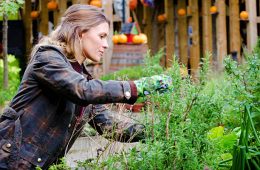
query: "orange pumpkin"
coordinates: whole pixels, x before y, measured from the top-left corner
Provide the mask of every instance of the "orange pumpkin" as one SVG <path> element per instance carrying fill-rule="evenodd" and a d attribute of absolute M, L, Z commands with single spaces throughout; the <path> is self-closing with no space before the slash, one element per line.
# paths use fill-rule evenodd
<path fill-rule="evenodd" d="M 186 10 L 182 8 L 181 7 L 178 11 L 178 15 L 181 16 L 185 16 L 186 14 Z"/>
<path fill-rule="evenodd" d="M 39 14 L 39 11 L 31 11 L 31 15 L 30 13 L 32 19 L 34 19 L 38 18 Z"/>
<path fill-rule="evenodd" d="M 142 38 L 138 35 L 134 35 L 133 39 L 133 43 L 136 44 L 141 44 L 142 42 Z"/>
<path fill-rule="evenodd" d="M 123 44 L 127 42 L 127 36 L 124 34 L 120 34 L 119 37 L 119 41 L 118 42 Z"/>
<path fill-rule="evenodd" d="M 127 23 L 132 23 L 133 21 L 132 17 L 129 17 L 127 21 L 129 22 Z"/>
<path fill-rule="evenodd" d="M 210 13 L 213 14 L 217 13 L 217 7 L 215 6 L 211 6 L 210 9 Z"/>
<path fill-rule="evenodd" d="M 113 35 L 112 40 L 114 44 L 117 44 L 119 41 L 119 35 Z"/>
<path fill-rule="evenodd" d="M 147 36 L 144 34 L 143 33 L 139 34 L 139 35 L 141 39 L 141 43 L 147 43 Z"/>
<path fill-rule="evenodd" d="M 167 17 L 166 18 L 166 14 L 160 14 L 160 16 L 159 14 L 157 18 L 158 22 L 162 23 L 166 21 Z"/>
<path fill-rule="evenodd" d="M 240 15 L 240 19 L 243 20 L 247 20 L 249 16 L 247 11 L 241 11 Z"/>
<path fill-rule="evenodd" d="M 93 0 L 90 2 L 90 6 L 91 5 L 101 8 L 102 6 L 102 1 L 100 0 Z"/>
<path fill-rule="evenodd" d="M 136 0 L 130 0 L 129 5 L 130 10 L 134 10 L 137 6 L 138 1 Z"/>
<path fill-rule="evenodd" d="M 56 0 L 52 0 L 47 3 L 47 8 L 50 10 L 56 10 L 58 8 L 58 4 L 54 1 Z"/>

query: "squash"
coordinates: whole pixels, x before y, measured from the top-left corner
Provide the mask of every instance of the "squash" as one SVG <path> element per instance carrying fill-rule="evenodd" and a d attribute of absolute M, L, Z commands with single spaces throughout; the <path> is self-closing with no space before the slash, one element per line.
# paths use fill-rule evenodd
<path fill-rule="evenodd" d="M 37 19 L 39 15 L 39 11 L 33 10 L 35 11 L 31 11 L 31 15 L 30 13 L 32 19 Z"/>
<path fill-rule="evenodd" d="M 157 19 L 159 23 L 161 23 L 165 22 L 167 18 L 165 13 L 163 14 L 158 15 Z"/>
<path fill-rule="evenodd" d="M 136 0 L 130 0 L 129 5 L 130 10 L 132 10 L 133 11 L 137 6 L 138 1 Z"/>
<path fill-rule="evenodd" d="M 58 8 L 58 4 L 54 1 L 56 0 L 52 0 L 48 2 L 47 5 L 48 10 L 51 10 L 52 11 L 57 9 Z"/>
<path fill-rule="evenodd" d="M 186 10 L 182 8 L 181 7 L 178 11 L 178 15 L 181 16 L 185 16 L 186 14 Z"/>
<path fill-rule="evenodd" d="M 134 35 L 133 38 L 133 43 L 136 44 L 141 44 L 142 42 L 142 38 L 138 35 Z"/>
<path fill-rule="evenodd" d="M 123 44 L 127 43 L 127 36 L 125 34 L 121 34 L 120 33 L 118 42 Z"/>
<path fill-rule="evenodd" d="M 129 17 L 127 20 L 128 23 L 132 23 L 133 21 L 132 17 Z"/>
<path fill-rule="evenodd" d="M 112 40 L 114 44 L 117 44 L 119 41 L 119 35 L 113 35 Z"/>
<path fill-rule="evenodd" d="M 145 34 L 141 33 L 139 35 L 141 39 L 141 43 L 145 43 L 143 44 L 147 43 L 147 36 Z"/>
<path fill-rule="evenodd" d="M 210 13 L 213 14 L 217 13 L 217 7 L 215 6 L 211 6 L 210 9 Z"/>
<path fill-rule="evenodd" d="M 91 5 L 101 8 L 102 7 L 102 3 L 101 0 L 93 0 L 90 2 L 90 6 Z"/>
<path fill-rule="evenodd" d="M 247 11 L 241 11 L 240 15 L 240 19 L 242 20 L 246 20 L 250 17 L 249 16 Z"/>

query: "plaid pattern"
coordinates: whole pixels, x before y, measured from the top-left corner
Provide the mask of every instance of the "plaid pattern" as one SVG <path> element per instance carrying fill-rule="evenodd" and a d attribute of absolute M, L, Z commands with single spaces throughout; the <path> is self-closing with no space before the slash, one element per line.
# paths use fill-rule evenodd
<path fill-rule="evenodd" d="M 131 104 L 135 102 L 137 97 L 137 91 L 134 82 L 110 81 L 93 80 L 84 68 L 83 75 L 75 71 L 62 52 L 54 46 L 45 46 L 40 48 L 30 62 L 25 72 L 17 93 L 11 102 L 10 107 L 18 113 L 24 113 L 20 116 L 21 132 L 20 147 L 13 149 L 17 155 L 11 155 L 18 160 L 22 159 L 27 161 L 36 166 L 39 166 L 45 169 L 59 157 L 66 149 L 67 145 L 71 145 L 74 141 L 69 138 L 75 138 L 80 134 L 81 127 L 85 123 L 82 119 L 79 126 L 75 127 L 80 110 L 81 106 L 87 106 L 86 110 L 91 113 L 94 112 L 93 107 L 95 104 L 116 103 L 122 102 Z M 2 140 L 13 141 L 14 137 L 14 120 L 2 117 L 0 124 L 0 145 Z M 128 101 L 124 95 L 125 90 L 131 90 L 131 97 Z M 94 127 L 100 126 L 94 121 L 100 119 L 94 118 L 92 120 Z M 2 163 L 0 159 L 0 168 Z M 104 115 L 108 113 L 100 113 Z"/>

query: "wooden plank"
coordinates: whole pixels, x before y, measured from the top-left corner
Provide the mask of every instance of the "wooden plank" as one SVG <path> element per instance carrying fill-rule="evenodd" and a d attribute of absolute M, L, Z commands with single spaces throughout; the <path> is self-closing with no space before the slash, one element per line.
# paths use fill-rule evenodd
<path fill-rule="evenodd" d="M 172 66 L 174 51 L 174 40 L 175 42 L 174 35 L 174 2 L 171 0 L 164 0 L 164 4 L 165 12 L 167 20 L 167 22 L 165 28 L 165 34 L 166 52 L 166 61 L 165 65 L 167 68 Z"/>
<path fill-rule="evenodd" d="M 39 29 L 42 35 L 48 35 L 48 11 L 47 6 L 48 0 L 41 0 L 40 3 L 41 16 L 40 25 L 39 23 L 40 28 Z"/>
<path fill-rule="evenodd" d="M 257 24 L 256 19 L 257 15 L 256 8 L 256 1 L 248 0 L 246 0 L 246 11 L 248 12 L 249 16 L 249 21 L 247 25 L 247 47 L 249 51 L 252 51 L 257 43 L 257 37 L 258 39 L 257 32 Z"/>
<path fill-rule="evenodd" d="M 59 21 L 65 12 L 67 8 L 67 1 L 61 0 L 59 0 L 59 5 L 58 14 L 57 18 L 58 16 L 58 23 Z"/>
<path fill-rule="evenodd" d="M 217 24 L 216 24 L 217 26 L 216 31 L 217 29 L 216 35 L 217 33 L 217 66 L 219 70 L 222 70 L 223 68 L 223 62 L 224 58 L 227 54 L 227 37 L 226 20 L 226 6 L 225 1 L 221 0 L 217 0 L 216 3 L 216 4 L 218 11 L 217 19 L 216 20 Z"/>
<path fill-rule="evenodd" d="M 80 0 L 72 0 L 72 4 L 76 4 L 80 3 Z"/>
<path fill-rule="evenodd" d="M 187 25 L 187 17 L 185 16 L 179 16 L 178 19 L 178 32 L 179 50 L 179 62 L 187 67 L 188 65 L 188 42 Z M 181 0 L 183 1 L 178 1 L 178 9 L 186 9 L 187 3 L 186 5 L 186 1 L 185 1 Z"/>
<path fill-rule="evenodd" d="M 196 81 L 198 79 L 199 73 L 200 53 L 200 49 L 199 30 L 199 11 L 198 0 L 189 0 L 189 5 L 191 8 L 191 17 L 190 22 L 192 30 L 192 44 L 190 50 L 190 59 L 191 73 L 192 79 Z"/>
<path fill-rule="evenodd" d="M 241 39 L 240 32 L 240 27 L 239 10 L 239 0 L 230 0 L 229 3 L 229 16 L 230 24 L 229 22 L 230 34 L 230 52 L 233 53 L 237 53 L 237 59 L 239 63 L 241 60 L 240 54 L 241 42 L 240 37 Z"/>
<path fill-rule="evenodd" d="M 103 74 L 104 74 L 108 73 L 113 51 L 113 44 L 112 40 L 113 32 L 113 17 L 112 2 L 114 1 L 110 0 L 107 0 L 106 3 L 103 4 L 103 7 L 105 15 L 110 19 L 110 29 L 108 45 L 109 45 L 108 49 L 107 49 L 103 58 L 103 65 L 102 63 L 103 70 Z"/>
<path fill-rule="evenodd" d="M 208 0 L 204 1 L 206 0 L 202 1 L 202 20 L 203 18 L 202 25 L 202 30 L 203 51 L 203 55 L 204 55 L 208 52 L 212 53 L 212 17 L 210 13 L 211 1 Z M 211 62 L 212 62 L 212 57 L 211 60 L 210 58 Z"/>
<path fill-rule="evenodd" d="M 23 14 L 23 21 L 25 29 L 25 52 L 26 60 L 28 61 L 30 57 L 30 54 L 32 46 L 32 41 L 31 43 L 32 35 L 32 20 L 30 15 L 31 11 L 31 0 L 26 0 L 24 5 Z"/>
<path fill-rule="evenodd" d="M 144 10 L 143 15 L 143 22 L 144 32 L 147 36 L 148 40 L 147 45 L 148 43 L 148 48 L 151 49 L 152 47 L 152 16 L 151 18 L 152 14 L 152 9 L 148 7 L 145 7 L 144 5 L 143 10 Z"/>

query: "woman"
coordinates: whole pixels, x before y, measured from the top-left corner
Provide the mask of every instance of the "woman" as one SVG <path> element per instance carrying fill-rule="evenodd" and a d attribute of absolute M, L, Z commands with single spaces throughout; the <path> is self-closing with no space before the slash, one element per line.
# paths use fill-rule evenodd
<path fill-rule="evenodd" d="M 46 169 L 59 158 L 63 156 L 68 150 L 78 136 L 83 126 L 87 122 L 91 124 L 99 133 L 123 142 L 137 141 L 144 138 L 143 132 L 144 126 L 139 124 L 129 123 L 124 123 L 115 121 L 111 114 L 102 104 L 111 103 L 134 103 L 138 96 L 144 95 L 144 91 L 152 92 L 159 89 L 163 86 L 167 85 L 172 82 L 168 76 L 154 76 L 152 78 L 143 78 L 134 82 L 130 81 L 106 81 L 94 80 L 83 66 L 83 62 L 87 59 L 98 62 L 102 57 L 106 48 L 108 48 L 107 40 L 109 32 L 109 21 L 98 8 L 86 5 L 81 5 L 77 4 L 68 8 L 61 20 L 60 24 L 54 32 L 35 46 L 32 52 L 30 61 L 27 67 L 17 93 L 14 97 L 9 106 L 5 109 L 1 118 L 0 127 L 0 169 L 33 169 L 37 166 Z M 90 118 L 87 120 L 83 118 Z"/>

